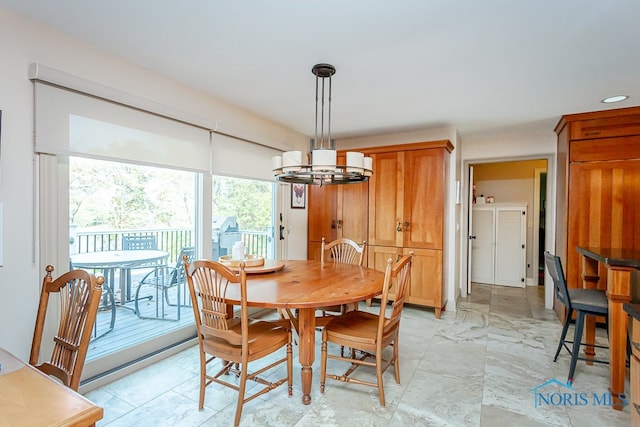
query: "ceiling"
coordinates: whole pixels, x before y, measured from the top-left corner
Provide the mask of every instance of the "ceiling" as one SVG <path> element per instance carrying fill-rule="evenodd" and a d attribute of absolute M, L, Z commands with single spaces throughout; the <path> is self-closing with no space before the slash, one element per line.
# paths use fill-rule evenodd
<path fill-rule="evenodd" d="M 503 0 L 297 0 L 135 0 L 88 1 L 84 0 L 0 0 L 0 6 L 34 19 L 138 65 L 191 86 L 307 135 L 314 133 L 315 79 L 310 70 L 315 63 L 332 63 L 337 70 L 332 82 L 332 132 L 335 138 L 454 126 L 462 137 L 506 127 L 527 126 L 543 121 L 554 123 L 564 114 L 640 105 L 640 0 L 547 0 L 525 1 Z M 630 95 L 630 99 L 618 104 L 602 104 L 603 97 L 620 94 Z"/>

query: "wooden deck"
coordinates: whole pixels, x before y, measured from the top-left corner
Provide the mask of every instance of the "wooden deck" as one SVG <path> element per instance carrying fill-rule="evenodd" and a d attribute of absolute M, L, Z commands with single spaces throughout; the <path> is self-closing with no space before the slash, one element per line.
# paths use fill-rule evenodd
<path fill-rule="evenodd" d="M 114 329 L 108 332 L 112 314 L 111 307 L 101 307 L 97 315 L 94 336 L 90 344 L 87 356 L 87 361 L 93 360 L 129 347 L 138 343 L 190 325 L 194 325 L 194 315 L 192 306 L 184 306 L 180 308 L 180 320 L 140 319 L 133 310 L 134 302 L 129 302 L 124 305 L 116 304 Z M 140 300 L 140 309 L 143 315 L 155 316 L 156 303 L 155 299 Z M 177 318 L 177 307 L 165 305 L 165 313 L 167 318 Z M 175 301 L 174 293 L 170 294 L 171 301 Z"/>

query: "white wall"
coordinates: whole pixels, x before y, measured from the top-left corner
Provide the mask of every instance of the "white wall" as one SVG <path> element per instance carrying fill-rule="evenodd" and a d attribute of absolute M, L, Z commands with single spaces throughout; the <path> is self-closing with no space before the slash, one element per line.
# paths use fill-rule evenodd
<path fill-rule="evenodd" d="M 40 271 L 35 230 L 36 218 L 34 214 L 35 192 L 33 160 L 33 89 L 27 73 L 30 63 L 37 62 L 150 100 L 207 120 L 220 123 L 228 130 L 239 130 L 245 137 L 253 135 L 262 142 L 270 141 L 279 149 L 307 149 L 308 137 L 241 110 L 190 88 L 128 63 L 113 55 L 101 51 L 89 45 L 61 34 L 0 8 L 0 51 L 2 55 L 0 70 L 0 107 L 2 114 L 0 165 L 0 203 L 4 203 L 4 226 L 3 235 L 4 263 L 0 271 L 0 346 L 24 359 L 28 358 L 42 277 L 44 272 Z M 289 225 L 295 229 L 301 229 L 306 222 L 306 209 L 303 214 L 296 214 L 292 220 L 300 223 Z M 63 266 L 56 266 L 59 273 Z"/>

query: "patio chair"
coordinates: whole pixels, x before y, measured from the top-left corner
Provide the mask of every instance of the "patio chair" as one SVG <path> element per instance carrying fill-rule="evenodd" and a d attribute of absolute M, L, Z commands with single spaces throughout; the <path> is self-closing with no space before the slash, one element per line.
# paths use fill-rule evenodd
<path fill-rule="evenodd" d="M 51 275 L 55 268 L 48 264 L 42 287 L 29 360 L 29 364 L 34 366 L 44 373 L 58 378 L 63 384 L 77 392 L 102 292 L 103 277 L 96 277 L 84 270 L 72 270 L 63 274 L 54 280 Z M 39 363 L 45 321 L 49 299 L 52 294 L 57 294 L 59 298 L 60 314 L 58 332 L 53 338 L 53 350 L 50 359 L 45 362 Z"/>
<path fill-rule="evenodd" d="M 184 269 L 183 258 L 185 255 L 191 261 L 195 254 L 195 247 L 184 247 L 181 251 L 175 266 L 158 266 L 144 276 L 137 286 L 134 301 L 134 310 L 138 317 L 145 319 L 180 320 L 181 316 L 181 307 L 186 307 L 191 305 L 189 296 L 185 289 L 186 283 L 186 277 Z M 155 309 L 151 314 L 143 312 L 143 307 L 141 303 L 145 298 L 150 302 L 155 300 Z M 175 317 L 172 317 L 174 310 L 167 311 L 167 306 L 175 307 Z M 175 293 L 175 303 L 171 302 L 171 293 Z M 145 289 L 151 290 L 151 294 L 145 294 Z"/>
<path fill-rule="evenodd" d="M 122 235 L 122 249 L 126 251 L 129 250 L 157 250 L 157 237 L 153 234 L 144 234 L 140 235 Z M 126 268 L 126 295 L 120 295 L 123 304 L 130 301 L 132 281 L 131 272 L 132 268 Z M 136 269 L 149 268 L 149 264 L 142 264 L 135 267 Z M 154 262 L 152 266 L 157 265 Z"/>

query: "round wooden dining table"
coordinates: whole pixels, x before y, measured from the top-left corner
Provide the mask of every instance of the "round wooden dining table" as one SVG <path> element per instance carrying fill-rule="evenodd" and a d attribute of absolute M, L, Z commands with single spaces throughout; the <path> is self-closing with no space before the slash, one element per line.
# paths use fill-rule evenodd
<path fill-rule="evenodd" d="M 297 316 L 292 321 L 299 335 L 299 361 L 301 365 L 302 403 L 307 404 L 311 403 L 312 365 L 315 359 L 315 346 L 316 308 L 327 306 L 355 303 L 369 299 L 381 294 L 384 280 L 384 273 L 376 270 L 356 265 L 328 263 L 308 260 L 286 260 L 281 270 L 260 274 L 247 274 L 247 306 L 281 309 L 297 312 Z M 227 300 L 234 304 L 240 304 L 239 286 L 227 290 Z"/>

